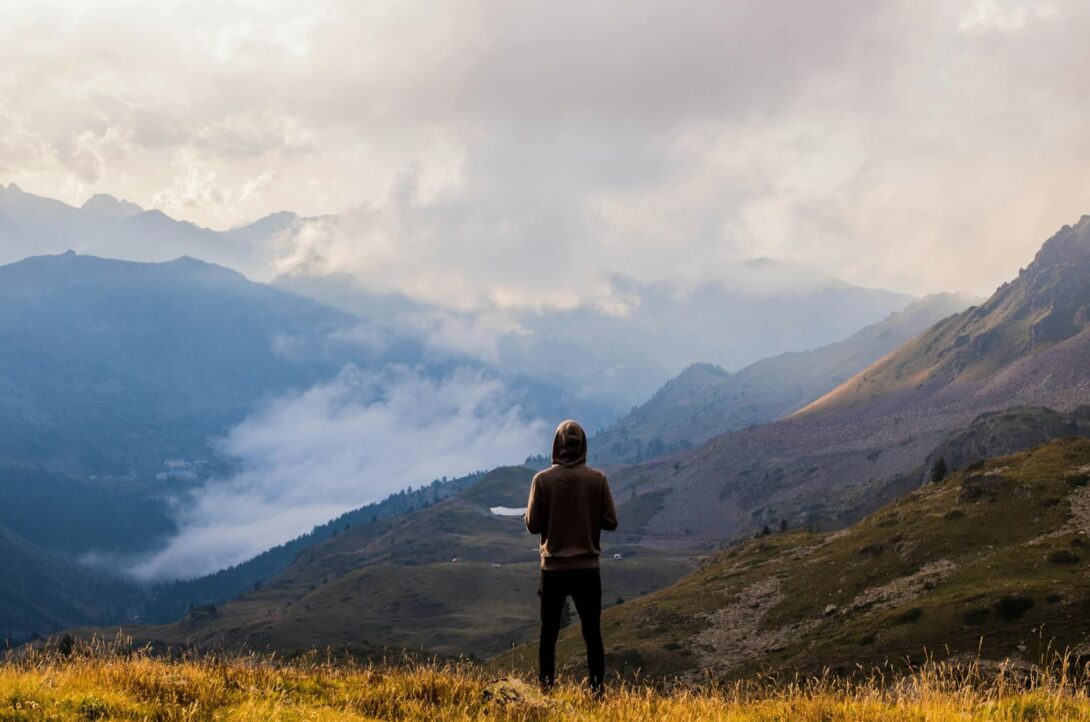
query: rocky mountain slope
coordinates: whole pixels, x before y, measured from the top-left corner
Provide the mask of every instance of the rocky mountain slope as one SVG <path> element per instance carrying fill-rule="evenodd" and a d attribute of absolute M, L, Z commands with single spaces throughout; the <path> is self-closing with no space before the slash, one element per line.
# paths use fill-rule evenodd
<path fill-rule="evenodd" d="M 665 590 L 606 611 L 603 622 L 610 667 L 647 676 L 683 674 L 701 680 L 706 670 L 716 677 L 731 678 L 766 670 L 812 673 L 827 669 L 842 673 L 923 660 L 926 654 L 967 659 L 1038 661 L 1052 652 L 1071 650 L 1078 656 L 1090 652 L 1090 632 L 1084 623 L 1090 604 L 1090 441 L 1064 438 L 1012 456 L 980 462 L 909 494 L 841 532 L 812 534 L 802 531 L 770 534 L 712 555 L 699 569 Z M 563 633 L 560 657 L 574 674 L 582 667 L 581 642 L 576 625 Z M 497 667 L 532 665 L 533 649 L 528 645 L 496 662 Z"/>
<path fill-rule="evenodd" d="M 666 546 L 714 545 L 786 518 L 789 526 L 818 526 L 840 518 L 852 499 L 889 499 L 910 479 L 918 483 L 929 454 L 952 430 L 963 427 L 979 414 L 1020 405 L 1040 405 L 1067 412 L 1090 400 L 1090 219 L 1085 216 L 1075 227 L 1066 227 L 1046 242 L 1031 265 L 984 303 L 944 320 L 797 413 L 781 421 L 721 435 L 690 451 L 618 470 L 613 476 L 619 488 L 655 499 L 655 510 L 636 534 L 642 542 Z"/>
<path fill-rule="evenodd" d="M 966 427 L 953 432 L 929 454 L 925 463 L 925 478 L 921 481 L 930 481 L 944 470 L 948 472 L 964 468 L 980 460 L 1015 453 L 1063 437 L 1075 437 L 1090 438 L 1090 406 L 1080 406 L 1067 414 L 1044 407 L 1019 406 L 1000 411 L 981 414 Z"/>
<path fill-rule="evenodd" d="M 956 403 L 985 403 L 1008 395 L 1018 402 L 1032 396 L 1034 402 L 1058 407 L 1055 401 L 1068 401 L 1072 393 L 1086 394 L 1088 384 L 1082 374 L 1090 319 L 1090 216 L 1084 216 L 1075 226 L 1066 226 L 1045 242 L 1032 262 L 1012 281 L 1002 286 L 985 303 L 942 321 L 890 356 L 883 358 L 799 412 L 800 417 L 819 411 L 853 408 L 881 396 L 894 400 L 910 394 L 912 402 L 944 406 Z"/>
<path fill-rule="evenodd" d="M 652 398 L 594 437 L 592 458 L 599 463 L 636 462 L 689 447 L 730 430 L 779 419 L 823 395 L 871 363 L 894 350 L 940 320 L 967 308 L 973 300 L 966 295 L 945 293 L 927 296 L 842 340 L 812 350 L 785 353 L 755 362 L 732 374 L 712 364 L 693 364 L 663 387 Z"/>

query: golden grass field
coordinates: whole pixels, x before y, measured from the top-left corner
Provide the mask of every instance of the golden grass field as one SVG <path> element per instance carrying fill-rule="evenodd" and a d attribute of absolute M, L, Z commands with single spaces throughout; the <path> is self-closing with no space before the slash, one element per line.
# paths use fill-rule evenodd
<path fill-rule="evenodd" d="M 775 685 L 768 681 L 750 681 L 723 687 L 666 690 L 627 684 L 611 688 L 603 702 L 596 701 L 575 683 L 562 684 L 546 697 L 520 681 L 505 683 L 512 696 L 489 694 L 496 681 L 478 668 L 466 665 L 416 664 L 386 666 L 361 666 L 313 658 L 288 662 L 260 656 L 167 660 L 141 652 L 122 652 L 117 645 L 81 644 L 69 655 L 39 651 L 9 655 L 0 667 L 0 720 L 364 720 L 570 720 L 632 722 L 719 720 L 735 722 L 765 720 L 832 722 L 842 720 L 1090 720 L 1090 694 L 1069 679 L 1062 664 L 1050 673 L 985 675 L 973 665 L 961 670 L 935 663 L 895 682 L 878 678 L 855 682 L 823 680 Z"/>

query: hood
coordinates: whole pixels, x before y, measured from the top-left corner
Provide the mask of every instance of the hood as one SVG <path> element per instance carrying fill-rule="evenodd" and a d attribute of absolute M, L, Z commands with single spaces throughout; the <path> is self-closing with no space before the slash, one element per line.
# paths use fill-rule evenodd
<path fill-rule="evenodd" d="M 587 442 L 584 430 L 578 423 L 572 420 L 565 420 L 557 428 L 553 443 L 552 458 L 552 463 L 563 466 L 575 466 L 585 464 L 587 456 Z"/>

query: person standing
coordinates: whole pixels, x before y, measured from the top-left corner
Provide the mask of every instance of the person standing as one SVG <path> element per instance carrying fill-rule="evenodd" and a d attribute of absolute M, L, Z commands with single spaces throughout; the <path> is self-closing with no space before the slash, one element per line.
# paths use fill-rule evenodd
<path fill-rule="evenodd" d="M 577 610 L 586 647 L 589 686 L 596 695 L 602 695 L 604 675 L 604 646 L 600 626 L 601 604 L 601 582 L 599 566 L 601 530 L 613 531 L 618 527 L 617 514 L 607 478 L 602 472 L 587 465 L 587 442 L 585 432 L 577 422 L 567 419 L 559 425 L 554 436 L 551 466 L 533 476 L 525 517 L 526 527 L 530 533 L 540 535 L 540 582 L 539 586 L 541 625 L 539 648 L 539 680 L 546 690 L 555 683 L 555 649 L 566 599 L 571 596 Z"/>

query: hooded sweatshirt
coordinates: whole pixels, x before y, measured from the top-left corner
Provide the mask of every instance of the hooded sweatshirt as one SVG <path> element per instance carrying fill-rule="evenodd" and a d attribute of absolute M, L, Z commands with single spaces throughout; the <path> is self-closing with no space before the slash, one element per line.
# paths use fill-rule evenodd
<path fill-rule="evenodd" d="M 587 445 L 585 432 L 576 421 L 567 420 L 560 424 L 554 437 L 551 466 L 535 475 L 532 481 L 525 519 L 528 532 L 540 535 L 541 569 L 556 570 L 597 568 L 599 564 L 601 530 L 615 530 L 618 524 L 617 515 L 606 476 L 598 470 L 586 465 Z"/>

